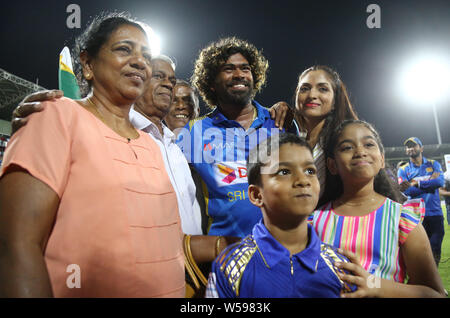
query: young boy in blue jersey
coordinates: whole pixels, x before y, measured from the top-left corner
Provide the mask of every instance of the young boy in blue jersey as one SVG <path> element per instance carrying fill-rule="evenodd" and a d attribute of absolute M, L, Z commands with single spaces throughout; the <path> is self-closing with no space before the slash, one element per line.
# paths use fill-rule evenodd
<path fill-rule="evenodd" d="M 241 241 L 226 248 L 213 263 L 205 297 L 218 297 L 222 298 L 247 297 L 271 298 L 282 297 L 339 297 L 342 292 L 352 291 L 356 287 L 347 285 L 339 277 L 339 270 L 334 263 L 349 261 L 332 247 L 321 242 L 307 220 L 317 204 L 320 189 L 311 149 L 305 140 L 293 134 L 280 134 L 269 138 L 253 149 L 247 162 L 249 200 L 262 210 L 263 219 L 254 226 L 252 233 Z"/>

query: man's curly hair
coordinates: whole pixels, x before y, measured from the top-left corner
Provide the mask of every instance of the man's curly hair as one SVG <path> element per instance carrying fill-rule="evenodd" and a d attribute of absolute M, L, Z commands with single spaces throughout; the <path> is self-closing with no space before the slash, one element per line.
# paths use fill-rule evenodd
<path fill-rule="evenodd" d="M 227 60 L 230 56 L 239 53 L 243 55 L 249 63 L 251 68 L 254 84 L 252 98 L 259 92 L 266 82 L 266 74 L 268 67 L 268 62 L 261 52 L 253 45 L 241 39 L 234 37 L 228 37 L 209 44 L 206 48 L 202 49 L 195 63 L 194 72 L 191 78 L 192 85 L 197 89 L 209 108 L 214 108 L 217 103 L 217 98 L 215 93 L 211 89 L 214 85 L 214 81 L 219 72 L 220 68 Z"/>

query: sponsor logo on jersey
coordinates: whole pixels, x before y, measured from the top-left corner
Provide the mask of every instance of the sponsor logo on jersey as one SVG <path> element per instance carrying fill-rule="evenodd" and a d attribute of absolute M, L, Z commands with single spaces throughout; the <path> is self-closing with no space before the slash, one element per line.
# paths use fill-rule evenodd
<path fill-rule="evenodd" d="M 226 186 L 230 185 L 243 183 L 247 183 L 247 171 L 246 167 L 245 162 L 223 162 L 219 163 L 214 163 L 214 169 L 215 179 L 218 186 Z"/>

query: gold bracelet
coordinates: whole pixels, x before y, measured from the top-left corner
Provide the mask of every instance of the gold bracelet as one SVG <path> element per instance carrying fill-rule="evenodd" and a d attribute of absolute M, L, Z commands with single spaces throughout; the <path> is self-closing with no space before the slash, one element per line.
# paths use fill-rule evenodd
<path fill-rule="evenodd" d="M 195 271 L 192 267 L 190 259 L 192 258 L 192 256 L 188 254 L 190 253 L 190 248 L 187 246 L 190 246 L 190 240 L 191 236 L 189 235 L 185 235 L 183 239 L 184 246 L 184 250 L 185 258 L 184 257 L 185 263 L 185 268 L 194 285 L 196 290 L 200 289 L 200 284 L 195 273 Z"/>
<path fill-rule="evenodd" d="M 195 285 L 197 286 L 196 280 L 198 283 L 197 279 L 199 280 L 203 286 L 207 286 L 207 279 L 201 271 L 198 266 L 192 255 L 191 246 L 191 235 L 185 235 L 184 238 L 184 244 L 185 262 L 186 268 L 189 274 L 193 274 L 196 278 L 196 279 L 193 279 Z"/>
<path fill-rule="evenodd" d="M 215 246 L 215 258 L 217 258 L 220 253 L 220 242 L 222 238 L 222 236 L 220 236 L 216 239 Z"/>

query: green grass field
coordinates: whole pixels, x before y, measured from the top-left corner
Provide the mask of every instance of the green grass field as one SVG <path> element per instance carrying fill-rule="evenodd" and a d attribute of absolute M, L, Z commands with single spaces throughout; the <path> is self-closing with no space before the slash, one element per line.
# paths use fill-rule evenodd
<path fill-rule="evenodd" d="M 439 272 L 441 276 L 444 286 L 447 291 L 450 291 L 450 227 L 447 222 L 446 218 L 447 212 L 446 214 L 445 203 L 442 207 L 445 220 L 444 221 L 445 234 L 442 246 L 441 259 L 439 266 Z"/>

